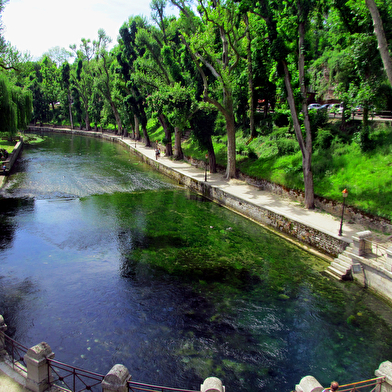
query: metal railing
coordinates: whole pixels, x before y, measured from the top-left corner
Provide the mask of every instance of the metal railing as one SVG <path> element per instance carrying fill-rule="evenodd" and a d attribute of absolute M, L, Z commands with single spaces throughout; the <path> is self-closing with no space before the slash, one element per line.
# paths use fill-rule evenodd
<path fill-rule="evenodd" d="M 382 383 L 385 381 L 385 375 L 384 377 L 380 377 L 349 384 L 341 385 L 338 390 L 340 392 L 358 392 L 356 391 L 365 392 L 380 392 Z"/>
<path fill-rule="evenodd" d="M 370 251 L 365 256 L 371 257 L 371 258 L 379 263 L 383 264 L 385 269 L 385 264 L 387 260 L 387 246 L 381 244 L 377 242 L 371 241 L 365 239 L 364 241 L 366 245 L 366 248 Z"/>
<path fill-rule="evenodd" d="M 137 392 L 135 391 L 150 392 L 201 392 L 199 391 L 185 389 L 173 388 L 168 387 L 145 384 L 137 382 L 132 381 L 128 381 L 128 391 Z"/>
<path fill-rule="evenodd" d="M 48 377 L 50 386 L 56 386 L 58 389 L 69 392 L 70 391 L 74 392 L 93 391 L 101 392 L 102 390 L 101 384 L 105 376 L 101 374 L 95 373 L 71 366 L 61 362 L 47 358 L 48 366 Z"/>
<path fill-rule="evenodd" d="M 28 350 L 28 348 L 19 343 L 8 336 L 2 331 L 0 331 L 0 335 L 3 340 L 4 338 L 5 348 L 9 356 L 9 358 L 12 364 L 12 366 L 17 368 L 21 371 L 27 374 L 26 365 L 24 361 L 24 357 Z"/>

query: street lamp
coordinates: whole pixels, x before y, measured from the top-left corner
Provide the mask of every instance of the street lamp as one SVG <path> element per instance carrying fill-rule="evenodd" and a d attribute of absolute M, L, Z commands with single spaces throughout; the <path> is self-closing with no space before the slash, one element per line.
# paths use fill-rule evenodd
<path fill-rule="evenodd" d="M 344 214 L 345 202 L 346 197 L 347 199 L 348 193 L 347 189 L 344 189 L 342 192 L 343 200 L 342 213 L 340 227 L 338 235 L 341 236 L 342 236 L 342 230 Z"/>

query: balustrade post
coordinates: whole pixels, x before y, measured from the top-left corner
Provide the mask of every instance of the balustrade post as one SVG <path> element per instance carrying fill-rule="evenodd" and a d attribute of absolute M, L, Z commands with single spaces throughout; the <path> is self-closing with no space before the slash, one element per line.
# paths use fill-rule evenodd
<path fill-rule="evenodd" d="M 5 323 L 4 319 L 2 315 L 0 315 L 0 331 L 3 333 L 0 333 L 0 360 L 4 358 L 6 355 L 7 354 L 5 342 L 5 338 L 4 334 L 7 329 L 7 325 Z"/>
<path fill-rule="evenodd" d="M 49 389 L 50 368 L 48 363 L 47 358 L 52 359 L 54 358 L 54 354 L 48 344 L 43 342 L 29 349 L 24 357 L 25 362 L 27 367 L 27 374 L 26 387 L 34 392 L 43 392 Z"/>
<path fill-rule="evenodd" d="M 362 231 L 364 232 L 360 232 L 356 233 L 356 235 L 352 237 L 353 241 L 353 253 L 358 255 L 359 256 L 364 256 L 367 254 L 372 253 L 372 235 L 371 231 Z"/>
<path fill-rule="evenodd" d="M 205 379 L 202 385 L 201 386 L 201 392 L 225 392 L 225 386 L 223 386 L 222 381 L 218 378 L 214 377 L 210 377 L 206 379 Z"/>
<path fill-rule="evenodd" d="M 381 387 L 380 392 L 392 392 L 392 363 L 389 361 L 385 361 L 380 364 L 379 368 L 375 371 L 375 375 L 378 377 L 385 377 L 385 381 L 381 384 Z"/>
<path fill-rule="evenodd" d="M 297 392 L 322 392 L 324 388 L 320 384 L 315 377 L 309 375 L 304 377 L 303 377 L 298 385 L 296 385 L 295 390 Z"/>
<path fill-rule="evenodd" d="M 389 271 L 391 272 L 392 270 L 392 247 L 390 247 L 386 249 L 386 257 L 385 268 Z"/>
<path fill-rule="evenodd" d="M 112 368 L 107 374 L 101 384 L 102 388 L 102 392 L 128 392 L 128 386 L 127 384 L 132 378 L 128 370 L 124 365 L 120 364 L 115 364 Z"/>

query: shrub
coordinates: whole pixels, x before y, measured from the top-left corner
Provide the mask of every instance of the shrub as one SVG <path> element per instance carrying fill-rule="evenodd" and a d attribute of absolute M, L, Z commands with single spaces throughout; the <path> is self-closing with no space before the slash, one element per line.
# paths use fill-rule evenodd
<path fill-rule="evenodd" d="M 247 154 L 249 159 L 256 160 L 258 159 L 258 157 L 254 150 L 250 147 L 247 147 Z"/>
<path fill-rule="evenodd" d="M 279 112 L 275 112 L 274 118 L 274 122 L 277 127 L 284 127 L 289 125 L 290 124 L 290 120 L 289 113 L 286 112 L 288 111 L 283 111 Z"/>
<path fill-rule="evenodd" d="M 297 141 L 293 139 L 287 138 L 281 138 L 276 141 L 276 143 L 278 150 L 278 155 L 280 156 L 289 155 L 293 154 L 299 150 L 299 146 Z"/>
<path fill-rule="evenodd" d="M 370 130 L 371 130 L 369 126 L 364 126 L 359 134 L 359 144 L 362 151 L 365 152 L 372 150 L 374 147 L 375 142 L 371 139 L 370 134 Z"/>
<path fill-rule="evenodd" d="M 320 129 L 317 133 L 316 140 L 315 138 L 314 146 L 323 150 L 330 148 L 331 145 L 334 138 L 334 137 L 331 131 L 327 129 Z"/>

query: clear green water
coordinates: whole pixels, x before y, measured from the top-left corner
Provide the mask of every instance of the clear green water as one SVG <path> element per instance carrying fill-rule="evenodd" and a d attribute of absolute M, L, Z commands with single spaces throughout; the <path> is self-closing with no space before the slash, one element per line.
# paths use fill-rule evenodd
<path fill-rule="evenodd" d="M 221 378 L 228 391 L 291 391 L 304 375 L 313 375 L 325 386 L 334 378 L 343 384 L 371 377 L 381 361 L 392 359 L 392 313 L 390 308 L 353 284 L 332 281 L 317 272 L 326 266 L 324 261 L 309 254 L 249 221 L 182 188 L 142 164 L 119 145 L 89 138 L 52 135 L 44 144 L 24 149 L 18 168 L 3 191 L 0 206 L 0 313 L 4 315 L 11 335 L 28 347 L 45 340 L 50 344 L 58 360 L 93 371 L 105 373 L 116 363 L 124 363 L 136 381 L 198 390 L 204 378 L 214 376 Z"/>

